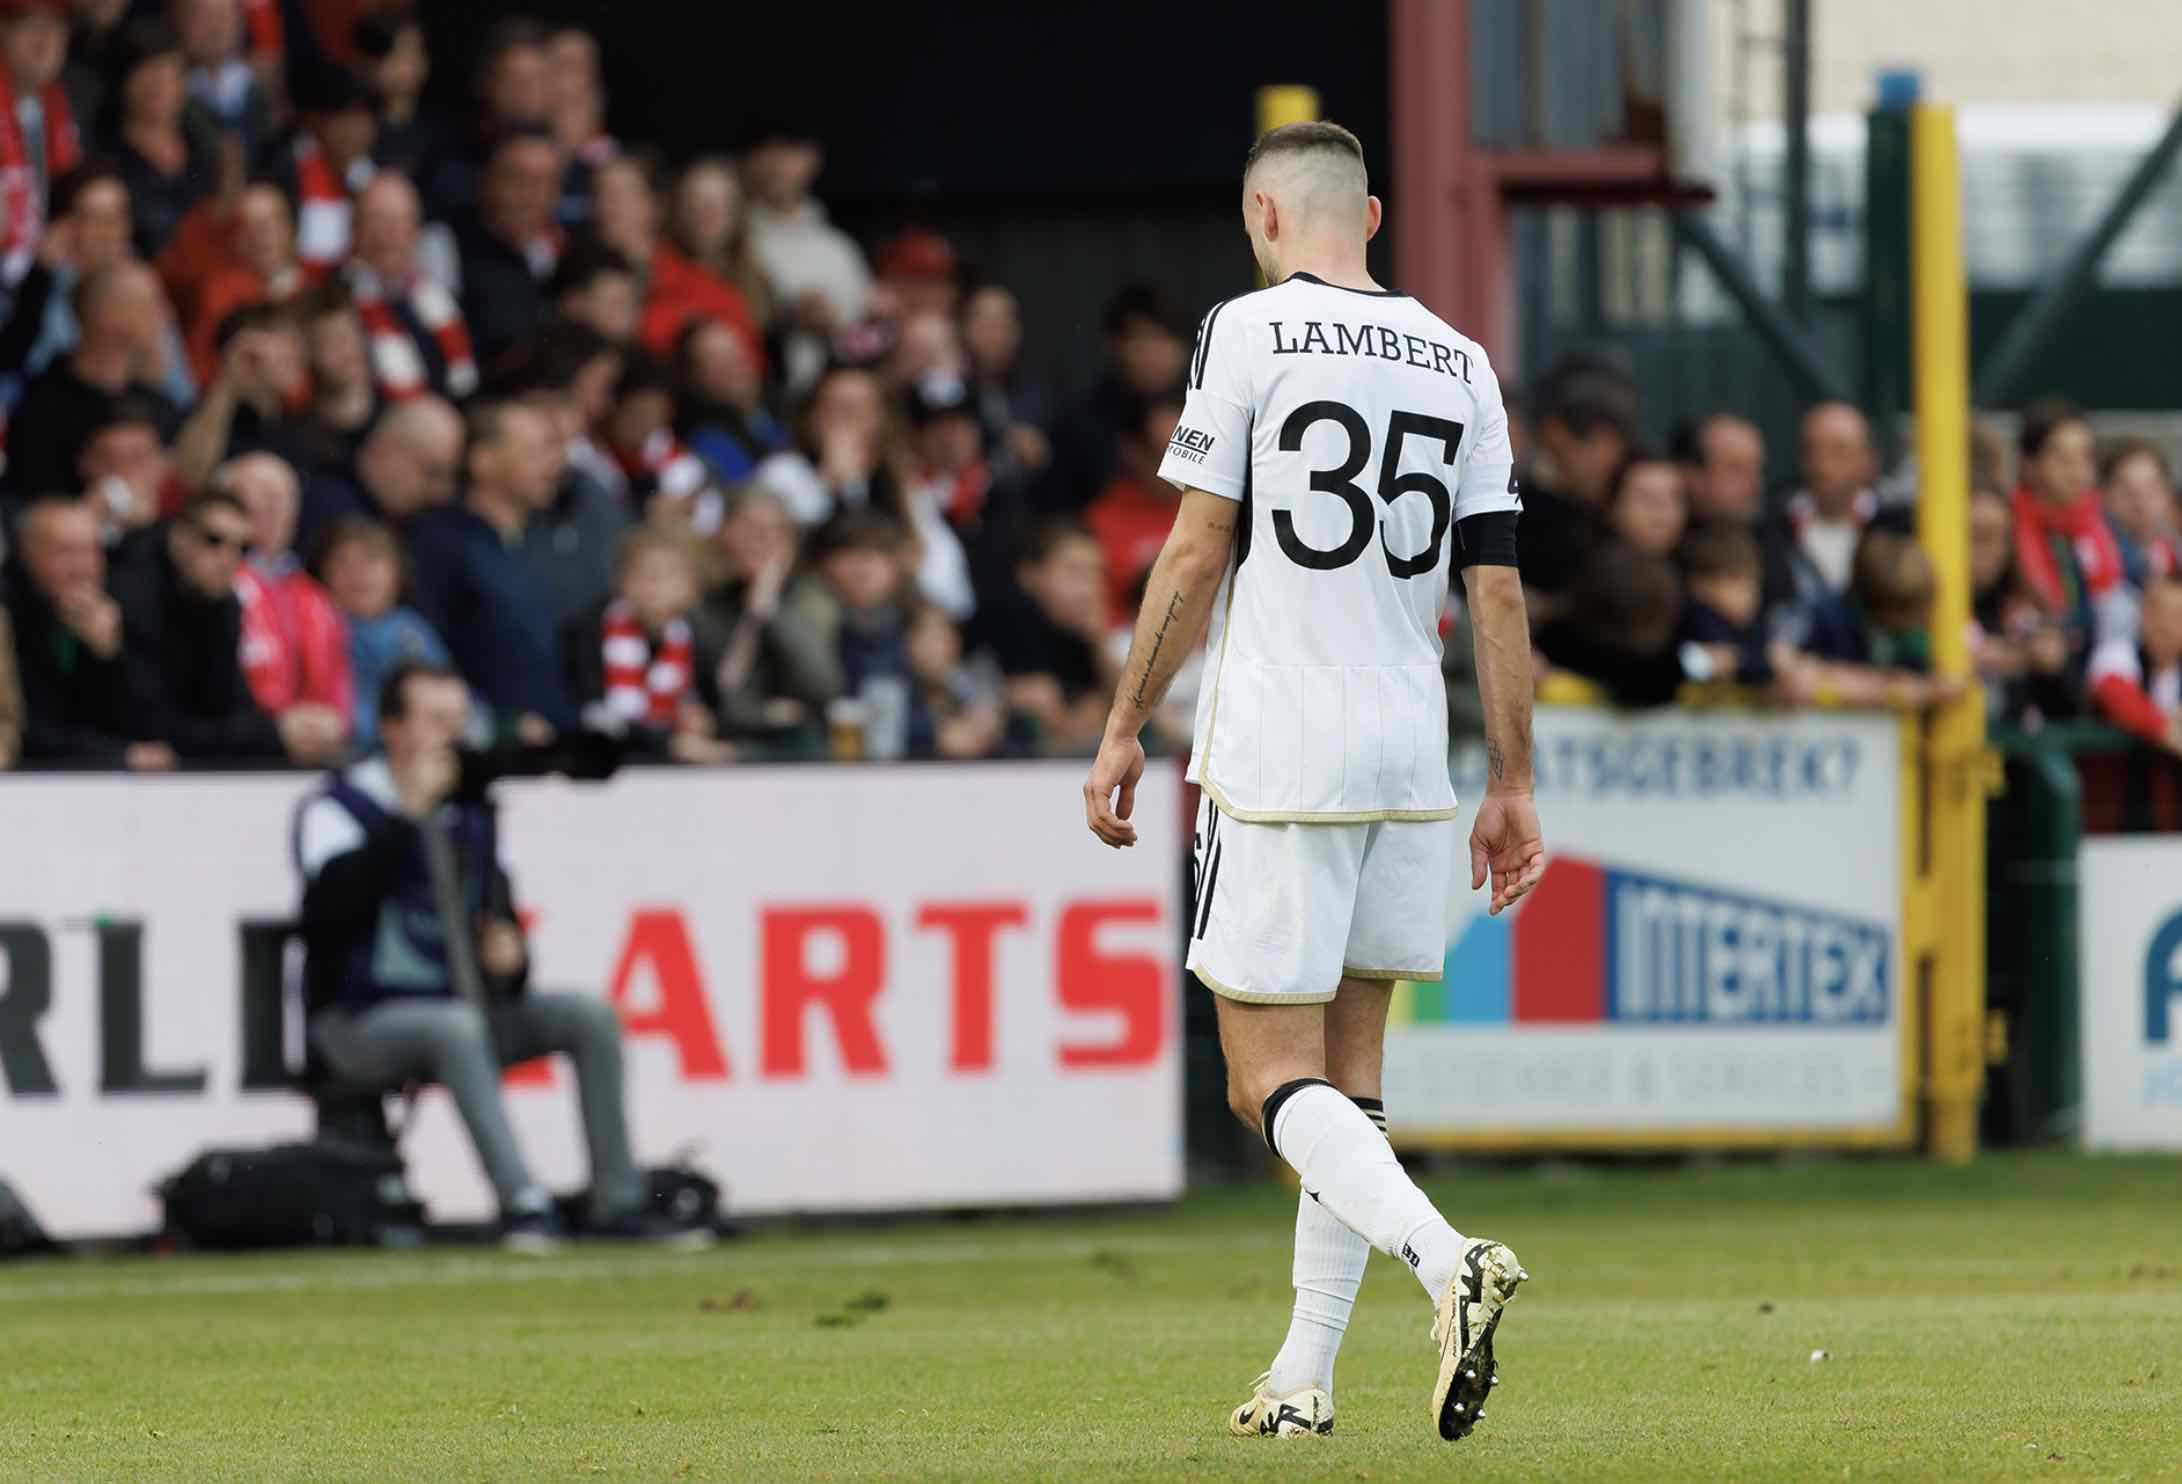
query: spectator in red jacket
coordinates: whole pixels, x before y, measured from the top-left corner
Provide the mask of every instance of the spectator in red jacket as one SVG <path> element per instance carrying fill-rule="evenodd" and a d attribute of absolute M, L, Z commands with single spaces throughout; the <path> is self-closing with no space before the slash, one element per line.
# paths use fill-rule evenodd
<path fill-rule="evenodd" d="M 296 100 L 301 119 L 287 163 L 298 204 L 297 229 L 298 254 L 305 270 L 317 279 L 331 272 L 349 257 L 354 233 L 355 195 L 376 172 L 372 156 L 378 125 L 378 101 L 368 82 L 345 70 L 322 64 L 304 70 L 299 77 Z"/>
<path fill-rule="evenodd" d="M 718 156 L 705 156 L 686 165 L 674 184 L 668 230 L 675 246 L 695 264 L 731 285 L 740 293 L 760 328 L 770 323 L 773 308 L 770 291 L 752 245 L 741 181 L 730 161 Z"/>
<path fill-rule="evenodd" d="M 186 341 L 192 370 L 200 385 L 208 384 L 219 372 L 218 330 L 228 316 L 244 306 L 290 300 L 303 289 L 307 280 L 297 256 L 294 214 L 291 202 L 281 188 L 270 182 L 256 182 L 245 189 L 234 203 L 228 248 L 210 262 L 194 285 Z"/>
<path fill-rule="evenodd" d="M 295 472 L 274 454 L 251 453 L 229 462 L 216 475 L 215 484 L 236 497 L 246 509 L 250 524 L 250 553 L 237 570 L 235 588 L 241 604 L 241 662 L 244 676 L 260 709 L 278 718 L 300 704 L 328 709 L 339 716 L 345 730 L 353 726 L 354 697 L 347 631 L 325 588 L 303 568 L 292 547 L 301 490 Z"/>
<path fill-rule="evenodd" d="M 597 235 L 637 269 L 643 288 L 642 309 L 637 331 L 638 342 L 650 353 L 664 358 L 672 355 L 678 340 L 692 320 L 715 320 L 726 324 L 742 338 L 752 361 L 762 371 L 764 360 L 762 337 L 748 303 L 733 285 L 692 260 L 672 244 L 662 231 L 660 203 L 650 173 L 639 161 L 624 156 L 603 164 L 593 175 Z"/>
<path fill-rule="evenodd" d="M 2023 584 L 2048 615 L 2072 631 L 2072 649 L 2081 656 L 2100 637 L 2126 630 L 2127 595 L 2124 556 L 2101 506 L 2093 460 L 2093 433 L 2083 414 L 2066 402 L 2051 398 L 2025 409 L 2018 438 L 2021 484 L 2013 496 L 2018 571 Z"/>
<path fill-rule="evenodd" d="M 2092 703 L 2102 718 L 2150 744 L 2182 755 L 2182 577 L 2167 574 L 2152 581 L 2145 589 L 2137 634 L 2133 637 L 2115 637 L 2100 644 L 2091 657 L 2087 679 Z"/>
<path fill-rule="evenodd" d="M 0 7 L 0 264 L 9 283 L 21 277 L 34 255 L 44 225 L 49 186 L 81 160 L 81 145 L 67 97 L 59 82 L 68 44 L 67 0 L 9 0 Z"/>

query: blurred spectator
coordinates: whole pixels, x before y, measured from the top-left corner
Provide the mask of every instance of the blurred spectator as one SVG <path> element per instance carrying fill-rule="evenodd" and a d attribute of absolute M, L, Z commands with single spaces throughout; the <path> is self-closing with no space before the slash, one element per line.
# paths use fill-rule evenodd
<path fill-rule="evenodd" d="M 662 213 L 651 171 L 641 161 L 624 156 L 601 165 L 596 175 L 597 236 L 623 257 L 636 276 L 640 306 L 635 333 L 642 345 L 654 355 L 667 355 L 692 323 L 701 320 L 719 321 L 735 332 L 752 367 L 762 373 L 765 360 L 761 332 L 747 302 L 733 284 L 683 254 L 661 229 Z"/>
<path fill-rule="evenodd" d="M 548 289 L 558 316 L 589 327 L 614 344 L 626 346 L 634 339 L 641 307 L 638 275 L 627 258 L 613 248 L 597 242 L 579 241 L 563 255 Z"/>
<path fill-rule="evenodd" d="M 313 445 L 326 473 L 338 476 L 353 468 L 354 458 L 379 413 L 380 401 L 373 377 L 363 322 L 346 284 L 336 278 L 318 286 L 295 306 L 302 335 L 311 396 L 308 426 Z M 298 468 L 307 479 L 317 470 Z"/>
<path fill-rule="evenodd" d="M 1120 461 L 1113 478 L 1084 512 L 1084 523 L 1101 545 L 1107 596 L 1107 624 L 1113 628 L 1131 623 L 1135 612 L 1134 597 L 1172 528 L 1181 493 L 1156 475 L 1168 442 L 1180 420 L 1183 400 L 1178 388 L 1170 394 L 1144 398 L 1132 433 L 1124 439 Z"/>
<path fill-rule="evenodd" d="M 412 666 L 394 673 L 380 701 L 384 751 L 331 778 L 300 805 L 292 835 L 302 876 L 309 1039 L 344 1080 L 386 1088 L 426 1077 L 448 1088 L 499 1199 L 504 1243 L 537 1252 L 556 1246 L 562 1230 L 549 1193 L 530 1173 L 510 1129 L 499 1086 L 501 1066 L 560 1051 L 575 1063 L 591 1169 L 589 1230 L 601 1235 L 665 1239 L 685 1236 L 676 1223 L 649 1213 L 645 1182 L 629 1148 L 620 1027 L 612 1003 L 599 995 L 548 992 L 529 987 L 530 959 L 489 804 L 461 795 L 455 748 L 470 727 L 470 701 L 461 679 L 443 670 Z"/>
<path fill-rule="evenodd" d="M 175 459 L 185 482 L 193 488 L 204 488 L 220 463 L 247 451 L 273 451 L 294 466 L 310 463 L 311 448 L 304 420 L 309 410 L 310 386 L 306 349 L 297 314 L 290 305 L 261 304 L 246 306 L 228 315 L 215 338 L 221 368 L 175 436 Z"/>
<path fill-rule="evenodd" d="M 1768 535 L 1768 607 L 1810 609 L 1847 591 L 1858 542 L 1868 525 L 1897 530 L 1907 527 L 1906 511 L 1884 506 L 1875 487 L 1877 456 L 1866 419 L 1859 410 L 1843 402 L 1822 402 L 1805 413 L 1801 430 L 1802 487 L 1791 497 L 1784 513 Z"/>
<path fill-rule="evenodd" d="M 2157 444 L 2145 439 L 2131 439 L 2117 446 L 2106 457 L 2102 475 L 2105 515 L 2120 547 L 2129 585 L 2141 589 L 2154 579 L 2182 570 L 2182 537 L 2178 537 L 2175 493 L 2166 456 Z"/>
<path fill-rule="evenodd" d="M 479 373 L 468 325 L 460 305 L 445 287 L 421 271 L 418 264 L 422 216 L 421 198 L 408 178 L 383 170 L 359 193 L 356 204 L 356 250 L 346 274 L 369 339 L 372 373 L 382 397 L 399 400 L 427 393 L 459 400 L 476 391 Z"/>
<path fill-rule="evenodd" d="M 136 250 L 147 259 L 157 259 L 194 208 L 215 194 L 221 181 L 222 145 L 218 127 L 210 115 L 192 108 L 182 39 L 165 25 L 155 21 L 132 25 L 123 38 L 118 90 L 113 103 L 119 114 L 104 132 L 113 140 L 119 167 L 132 199 Z M 244 159 L 237 145 L 234 160 Z"/>
<path fill-rule="evenodd" d="M 540 128 L 517 128 L 503 135 L 492 149 L 482 181 L 477 212 L 458 232 L 461 266 L 461 302 L 479 360 L 487 364 L 541 326 L 547 315 L 546 289 L 563 249 L 562 231 L 554 219 L 562 168 L 561 154 L 551 134 Z"/>
<path fill-rule="evenodd" d="M 238 498 L 224 490 L 212 489 L 193 497 L 173 519 L 145 533 L 114 577 L 115 596 L 121 608 L 130 727 L 167 744 L 184 761 L 328 763 L 340 754 L 346 741 L 346 723 L 333 707 L 308 703 L 296 704 L 275 719 L 256 705 L 241 666 L 241 607 L 236 590 L 242 558 L 252 539 L 252 523 Z"/>
<path fill-rule="evenodd" d="M 561 26 L 546 41 L 550 122 L 569 166 L 559 208 L 560 220 L 572 226 L 590 215 L 593 172 L 620 152 L 618 145 L 605 128 L 606 101 L 597 42 L 590 33 L 576 26 Z"/>
<path fill-rule="evenodd" d="M 2084 655 L 2097 640 L 2127 631 L 2130 614 L 2123 553 L 2101 506 L 2093 461 L 2091 428 L 2078 410 L 2063 401 L 2045 400 L 2024 409 L 2018 436 L 2020 485 L 2013 496 L 2018 574 L 2026 589 L 2046 614 L 2069 631 L 2072 652 Z"/>
<path fill-rule="evenodd" d="M 972 291 L 963 302 L 961 337 L 996 479 L 1011 483 L 1041 475 L 1051 460 L 1051 446 L 1045 430 L 1054 416 L 1050 389 L 1024 371 L 1021 364 L 1023 334 L 1019 302 L 1013 292 L 999 283 L 987 283 Z"/>
<path fill-rule="evenodd" d="M 402 663 L 450 664 L 443 642 L 422 615 L 400 602 L 405 584 L 404 557 L 399 540 L 386 524 L 355 514 L 339 518 L 325 535 L 315 570 L 346 627 L 353 696 L 352 736 L 357 747 L 366 751 L 377 744 L 377 697 L 388 678 Z"/>
<path fill-rule="evenodd" d="M 824 165 L 822 148 L 815 139 L 797 129 L 777 127 L 762 135 L 744 159 L 751 199 L 748 208 L 752 246 L 767 281 L 785 339 L 785 381 L 792 394 L 810 387 L 826 364 L 829 339 L 836 330 L 861 322 L 869 307 L 873 281 L 861 251 L 851 236 L 830 224 L 811 191 Z"/>
<path fill-rule="evenodd" d="M 726 571 L 704 600 L 705 618 L 723 638 L 716 683 L 723 726 L 733 734 L 776 733 L 813 724 L 846 683 L 823 608 L 803 601 L 786 602 L 796 564 L 796 529 L 779 497 L 760 485 L 745 485 L 730 495 L 715 539 Z"/>
<path fill-rule="evenodd" d="M 273 182 L 256 182 L 245 188 L 235 202 L 232 215 L 231 247 L 197 278 L 187 317 L 187 343 L 192 370 L 200 382 L 209 382 L 219 371 L 218 330 L 234 312 L 245 307 L 291 300 L 307 285 L 302 265 L 297 257 L 293 209 L 288 195 Z"/>
<path fill-rule="evenodd" d="M 1763 435 L 1753 422 L 1729 413 L 1715 413 L 1685 424 L 1676 431 L 1672 453 L 1682 471 L 1689 513 L 1693 521 L 1729 520 L 1755 528 L 1763 515 L 1765 452 Z"/>
<path fill-rule="evenodd" d="M 74 0 L 66 63 L 62 71 L 62 83 L 70 101 L 72 117 L 95 129 L 110 118 L 110 93 L 121 74 L 124 40 L 133 0 Z"/>
<path fill-rule="evenodd" d="M 7 482 L 25 495 L 75 489 L 79 453 L 110 399 L 130 392 L 158 408 L 167 432 L 174 427 L 174 405 L 156 386 L 170 320 L 159 283 L 148 267 L 122 260 L 83 278 L 75 289 L 73 307 L 81 338 L 68 357 L 56 361 L 31 382 L 9 423 Z"/>
<path fill-rule="evenodd" d="M 599 704 L 622 726 L 640 749 L 690 763 L 720 763 L 734 760 L 734 748 L 718 738 L 718 658 L 696 618 L 699 593 L 696 565 L 686 535 L 641 526 L 624 536 L 615 562 L 614 597 L 570 634 L 570 692 L 586 709 Z"/>
<path fill-rule="evenodd" d="M 614 492 L 625 509 L 642 512 L 647 519 L 708 534 L 716 530 L 721 516 L 720 497 L 707 466 L 681 440 L 674 427 L 675 399 L 667 369 L 639 350 L 626 355 L 602 432 L 604 448 L 620 477 Z"/>
<path fill-rule="evenodd" d="M 168 11 L 186 59 L 188 96 L 232 142 L 245 166 L 260 160 L 273 128 L 273 103 L 244 54 L 246 35 L 240 0 L 170 0 Z"/>
<path fill-rule="evenodd" d="M 910 433 L 902 494 L 917 552 L 914 578 L 919 593 L 959 622 L 974 612 L 978 601 L 961 532 L 977 530 L 991 486 L 990 472 L 982 457 L 982 432 L 968 387 L 959 377 L 944 372 L 931 374 L 908 390 Z"/>
<path fill-rule="evenodd" d="M 1849 589 L 1821 606 L 1805 649 L 1822 658 L 1922 671 L 1929 668 L 1929 634 L 1926 626 L 1936 582 L 1929 563 L 1912 537 L 1897 532 L 1873 531 L 1860 540 L 1853 559 Z"/>
<path fill-rule="evenodd" d="M 22 277 L 39 245 L 51 186 L 81 161 L 82 147 L 69 99 L 60 82 L 68 45 L 68 0 L 9 0 L 0 7 L 0 281 L 12 284 Z"/>
<path fill-rule="evenodd" d="M 136 396 L 124 395 L 109 402 L 89 431 L 79 462 L 80 485 L 108 537 L 115 540 L 177 510 L 188 493 L 160 438 L 164 410 Z"/>
<path fill-rule="evenodd" d="M 139 772 L 173 768 L 174 751 L 164 742 L 141 741 L 129 703 L 121 608 L 106 591 L 106 561 L 97 516 L 87 502 L 51 493 L 33 499 L 20 517 L 6 567 L 0 569 L 0 594 L 13 632 L 25 710 L 22 759 L 31 765 L 125 767 Z"/>
<path fill-rule="evenodd" d="M 1600 685 L 1617 705 L 1650 706 L 1670 703 L 1685 682 L 1730 674 L 1741 664 L 1741 652 L 1726 644 L 1707 651 L 1697 665 L 1688 665 L 1676 641 L 1683 608 L 1682 586 L 1673 563 L 1663 555 L 1641 551 L 1610 538 L 1596 541 L 1566 588 L 1567 603 L 1562 613 L 1537 626 L 1534 643 L 1552 667 L 1566 670 Z"/>
<path fill-rule="evenodd" d="M 422 512 L 454 501 L 463 465 L 465 432 L 461 415 L 442 399 L 426 396 L 399 402 L 373 425 L 357 451 L 354 483 L 336 479 L 317 480 L 308 489 L 298 542 L 309 551 L 333 522 L 346 515 L 368 516 L 400 531 Z"/>
<path fill-rule="evenodd" d="M 565 457 L 549 417 L 521 404 L 488 402 L 472 406 L 468 419 L 467 492 L 461 503 L 429 510 L 411 523 L 408 534 L 424 612 L 445 641 L 458 666 L 490 709 L 489 721 L 497 735 L 540 734 L 572 728 L 577 719 L 563 683 L 560 633 L 554 621 L 551 592 L 523 550 L 525 532 L 537 514 L 551 505 Z"/>
<path fill-rule="evenodd" d="M 926 228 L 912 228 L 897 235 L 880 250 L 877 266 L 879 282 L 891 290 L 899 302 L 901 317 L 905 320 L 931 314 L 952 325 L 960 309 L 957 256 L 951 244 L 941 235 Z"/>
<path fill-rule="evenodd" d="M 2069 678 L 2071 656 L 2065 632 L 2045 616 L 2022 588 L 2015 569 L 2012 509 L 2007 497 L 1990 488 L 1973 491 L 1970 510 L 1970 570 L 1973 622 L 1972 661 L 1987 687 L 1988 706 L 1994 716 L 2008 720 L 2064 717 L 2076 710 Z"/>
<path fill-rule="evenodd" d="M 748 308 L 753 322 L 761 330 L 772 321 L 773 309 L 770 289 L 755 253 L 741 182 L 732 162 L 718 156 L 702 156 L 685 166 L 675 182 L 667 232 L 674 245 L 693 263 L 737 289 Z"/>
<path fill-rule="evenodd" d="M 2087 679 L 2092 701 L 2100 717 L 2151 745 L 2182 755 L 2182 578 L 2170 573 L 2153 578 L 2144 591 L 2138 631 L 2134 638 L 2115 636 L 2101 642 L 2091 656 Z"/>
<path fill-rule="evenodd" d="M 956 624 L 936 604 L 918 604 L 910 617 L 906 640 L 908 660 L 916 688 L 916 705 L 931 717 L 931 742 L 928 755 L 957 760 L 991 757 L 1002 742 L 1005 716 L 996 685 L 963 663 L 962 639 Z"/>
<path fill-rule="evenodd" d="M 1634 450 L 1636 433 L 1636 392 L 1627 378 L 1610 369 L 1580 362 L 1559 369 L 1547 379 L 1535 434 L 1536 452 L 1525 483 L 1521 567 L 1524 586 L 1535 596 L 1534 614 L 1548 621 L 1604 537 L 1605 511 L 1615 476 Z"/>
<path fill-rule="evenodd" d="M 961 380 L 967 377 L 967 363 L 954 317 L 928 309 L 902 315 L 898 338 L 885 366 L 887 379 L 896 388 L 907 388 L 930 376 L 941 375 Z"/>
<path fill-rule="evenodd" d="M 890 689 L 905 703 L 903 747 L 910 756 L 930 750 L 934 727 L 911 668 L 908 645 L 909 616 L 913 597 L 907 578 L 905 555 L 912 543 L 906 526 L 892 513 L 874 509 L 843 510 L 812 534 L 810 555 L 819 582 L 798 587 L 795 597 L 801 621 L 829 638 L 840 669 L 842 694 L 869 702 Z"/>
<path fill-rule="evenodd" d="M 337 712 L 347 728 L 353 721 L 354 693 L 347 632 L 342 619 L 326 591 L 302 565 L 292 548 L 301 490 L 294 470 L 272 454 L 247 454 L 222 467 L 214 484 L 237 498 L 248 512 L 251 529 L 251 551 L 237 571 L 236 592 L 241 604 L 241 664 L 257 706 L 276 717 L 303 703 Z"/>
<path fill-rule="evenodd" d="M 1639 451 L 1632 454 L 1615 476 L 1606 511 L 1608 529 L 1615 538 L 1649 555 L 1672 556 L 1683 535 L 1687 519 L 1682 479 L 1676 465 L 1665 458 Z"/>
<path fill-rule="evenodd" d="M 348 258 L 354 236 L 355 196 L 376 172 L 372 153 L 376 140 L 379 102 L 368 83 L 345 69 L 323 64 L 301 70 L 295 96 L 301 120 L 283 165 L 297 205 L 297 254 L 307 272 L 318 278 L 330 273 Z"/>
<path fill-rule="evenodd" d="M 1189 348 L 1185 328 L 1164 297 L 1148 284 L 1125 286 L 1106 306 L 1103 323 L 1107 363 L 1097 381 L 1057 417 L 1051 437 L 1056 485 L 1051 494 L 1063 510 L 1078 511 L 1102 491 L 1114 473 L 1122 438 L 1133 437 L 1142 397 L 1166 395 L 1182 381 Z"/>
<path fill-rule="evenodd" d="M 1763 556 L 1757 540 L 1746 521 L 1730 517 L 1694 523 L 1680 543 L 1677 554 L 1683 577 L 1684 599 L 1680 622 L 1681 642 L 1706 647 L 1709 659 L 1727 659 L 1723 651 L 1732 651 L 1732 668 L 1724 667 L 1710 678 L 1730 678 L 1745 686 L 1767 686 L 1775 680 L 1775 666 L 1767 644 L 1762 619 Z"/>
<path fill-rule="evenodd" d="M 32 377 L 74 346 L 80 334 L 71 305 L 75 285 L 85 276 L 130 258 L 130 204 L 127 186 L 113 168 L 94 162 L 76 168 L 52 184 L 50 220 L 45 224 L 36 254 L 6 305 L 6 323 L 0 330 L 0 375 Z M 10 390 L 19 395 L 19 381 Z"/>
<path fill-rule="evenodd" d="M 789 435 L 766 407 L 759 369 L 750 358 L 744 338 L 720 321 L 699 319 L 687 325 L 676 345 L 673 371 L 678 430 L 692 453 L 703 459 L 722 480 L 732 482 L 752 476 L 761 464 L 788 449 Z"/>
<path fill-rule="evenodd" d="M 375 156 L 383 170 L 397 171 L 416 180 L 443 160 L 455 158 L 460 148 L 457 138 L 437 117 L 424 111 L 422 101 L 432 65 L 420 16 L 415 7 L 401 5 L 367 14 L 355 23 L 352 41 L 360 65 L 378 99 L 379 111 Z"/>
<path fill-rule="evenodd" d="M 1109 657 L 1105 641 L 1107 606 L 1102 553 L 1096 537 L 1072 519 L 1055 517 L 1032 529 L 1015 573 L 1021 599 L 996 622 L 982 626 L 1002 671 L 1009 706 L 1030 718 L 1038 730 L 1041 748 L 1048 753 L 1079 753 L 1096 746 L 1120 668 Z"/>
<path fill-rule="evenodd" d="M 900 433 L 877 376 L 866 370 L 838 366 L 825 372 L 812 388 L 799 419 L 796 447 L 766 459 L 755 472 L 756 480 L 776 492 L 799 525 L 818 526 L 842 509 L 879 508 L 900 515 L 902 504 L 897 471 Z M 692 446 L 703 455 L 705 443 L 692 435 Z"/>
<path fill-rule="evenodd" d="M 556 439 L 552 498 L 526 523 L 521 544 L 524 556 L 545 587 L 553 626 L 560 632 L 593 616 L 611 593 L 616 551 L 632 516 L 613 492 L 618 469 L 590 440 L 590 429 L 605 423 L 620 365 L 619 353 L 608 341 L 583 325 L 565 322 L 552 326 L 526 349 L 501 390 L 548 418 Z"/>

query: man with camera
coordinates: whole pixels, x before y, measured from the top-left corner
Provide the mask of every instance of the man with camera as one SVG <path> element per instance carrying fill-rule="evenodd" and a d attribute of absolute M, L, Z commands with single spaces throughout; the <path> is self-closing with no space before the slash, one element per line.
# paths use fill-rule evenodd
<path fill-rule="evenodd" d="M 331 777 L 299 807 L 294 844 L 305 884 L 303 910 L 310 1039 L 332 1071 L 346 1081 L 390 1087 L 415 1078 L 437 1082 L 450 1091 L 498 1197 L 503 1244 L 520 1251 L 548 1251 L 564 1235 L 550 1197 L 529 1172 L 509 1125 L 500 1087 L 501 1067 L 554 1052 L 566 1053 L 576 1067 L 592 1177 L 587 1232 L 618 1237 L 694 1243 L 708 1234 L 653 1213 L 646 1178 L 633 1162 L 627 1129 L 620 1030 L 614 1009 L 601 997 L 530 990 L 528 954 L 484 789 L 489 773 L 457 749 L 470 723 L 469 689 L 451 669 L 411 662 L 391 673 L 379 697 L 381 752 Z"/>

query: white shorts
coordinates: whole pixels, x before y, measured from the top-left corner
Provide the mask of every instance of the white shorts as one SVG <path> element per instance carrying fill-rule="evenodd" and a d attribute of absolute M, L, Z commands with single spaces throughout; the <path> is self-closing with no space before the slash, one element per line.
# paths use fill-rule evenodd
<path fill-rule="evenodd" d="M 1341 978 L 1430 981 L 1441 979 L 1457 824 L 1453 819 L 1336 824 L 1243 822 L 1224 815 L 1207 795 L 1201 801 L 1195 837 L 1193 910 L 1187 965 L 1207 986 L 1225 998 L 1254 1003 L 1322 1003 L 1334 999 Z"/>

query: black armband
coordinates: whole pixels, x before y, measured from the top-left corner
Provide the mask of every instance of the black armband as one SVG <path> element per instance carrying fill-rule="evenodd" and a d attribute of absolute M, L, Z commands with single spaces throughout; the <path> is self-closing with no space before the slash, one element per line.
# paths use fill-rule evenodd
<path fill-rule="evenodd" d="M 1517 538 L 1518 513 L 1512 510 L 1475 513 L 1456 522 L 1455 563 L 1459 569 L 1483 565 L 1514 567 L 1519 566 Z"/>

